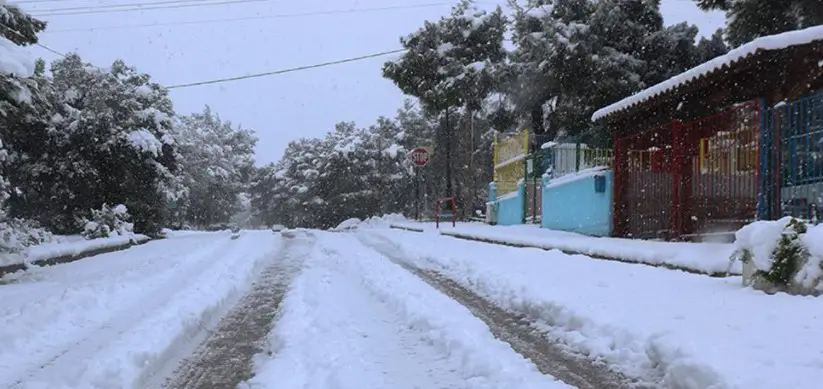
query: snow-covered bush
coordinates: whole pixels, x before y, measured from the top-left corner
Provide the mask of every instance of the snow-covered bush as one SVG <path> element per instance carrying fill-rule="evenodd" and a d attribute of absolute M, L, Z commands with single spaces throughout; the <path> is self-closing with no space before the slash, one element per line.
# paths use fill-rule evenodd
<path fill-rule="evenodd" d="M 804 221 L 791 217 L 785 217 L 776 221 L 760 221 L 747 225 L 736 233 L 735 251 L 730 260 L 742 262 L 744 283 L 769 293 L 781 291 L 797 294 L 818 294 L 823 291 L 823 270 L 821 266 L 823 258 L 823 225 L 809 228 Z"/>
<path fill-rule="evenodd" d="M 18 253 L 27 247 L 50 242 L 53 240 L 53 235 L 48 231 L 40 227 L 37 222 L 15 218 L 0 221 L 0 253 Z"/>
<path fill-rule="evenodd" d="M 125 205 L 121 204 L 111 207 L 105 204 L 98 210 L 92 210 L 92 218 L 83 220 L 84 227 L 82 235 L 87 239 L 103 238 L 113 236 L 129 235 L 133 233 L 133 224 L 129 222 L 131 218 Z"/>

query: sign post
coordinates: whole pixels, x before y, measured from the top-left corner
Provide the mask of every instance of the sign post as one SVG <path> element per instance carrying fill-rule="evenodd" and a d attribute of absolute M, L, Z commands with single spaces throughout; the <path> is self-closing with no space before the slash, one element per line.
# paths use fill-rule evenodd
<path fill-rule="evenodd" d="M 407 158 L 410 160 L 415 171 L 415 180 L 416 202 L 416 215 L 415 217 L 417 221 L 421 220 L 420 210 L 421 198 L 420 172 L 422 167 L 428 165 L 430 158 L 430 152 L 427 148 L 419 147 L 414 149 L 407 154 Z"/>

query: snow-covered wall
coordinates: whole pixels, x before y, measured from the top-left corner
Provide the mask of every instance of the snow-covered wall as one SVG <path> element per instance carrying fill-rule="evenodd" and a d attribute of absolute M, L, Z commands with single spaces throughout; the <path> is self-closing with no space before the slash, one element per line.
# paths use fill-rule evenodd
<path fill-rule="evenodd" d="M 526 195 L 524 182 L 522 181 L 517 184 L 517 190 L 513 192 L 500 197 L 495 200 L 497 211 L 496 223 L 499 225 L 516 225 L 523 224 L 524 216 Z"/>
<path fill-rule="evenodd" d="M 542 194 L 542 219 L 541 226 L 548 229 L 579 233 L 587 235 L 604 237 L 611 236 L 613 215 L 613 172 L 604 168 L 592 168 L 554 179 L 544 178 Z M 597 180 L 601 180 L 600 192 L 596 190 Z"/>

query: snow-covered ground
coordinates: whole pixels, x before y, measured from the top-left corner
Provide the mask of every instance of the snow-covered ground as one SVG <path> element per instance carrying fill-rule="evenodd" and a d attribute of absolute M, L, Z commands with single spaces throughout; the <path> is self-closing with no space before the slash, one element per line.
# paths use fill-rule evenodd
<path fill-rule="evenodd" d="M 146 388 L 156 369 L 175 356 L 190 333 L 196 332 L 204 319 L 216 314 L 242 292 L 262 263 L 271 259 L 280 239 L 268 231 L 244 231 L 239 240 L 231 240 L 227 232 L 189 234 L 152 242 L 123 251 L 100 255 L 64 265 L 33 269 L 10 284 L 0 286 L 0 388 Z"/>
<path fill-rule="evenodd" d="M 819 335 L 820 299 L 766 294 L 742 287 L 740 277 L 714 278 L 533 248 L 517 248 L 387 228 L 396 216 L 349 223 L 352 228 L 341 232 L 291 230 L 286 232 L 244 231 L 234 240 L 228 231 L 208 233 L 174 233 L 167 239 L 58 266 L 33 269 L 0 286 L 0 388 L 159 388 L 183 358 L 191 354 L 204 337 L 221 339 L 217 320 L 233 311 L 242 326 L 255 325 L 264 349 L 247 364 L 255 375 L 240 387 L 297 389 L 426 388 L 551 388 L 570 387 L 545 374 L 545 367 L 523 357 L 520 346 L 497 339 L 490 328 L 498 325 L 460 296 L 445 294 L 403 267 L 410 265 L 439 273 L 531 323 L 573 351 L 605 363 L 628 376 L 641 378 L 655 387 L 675 389 L 814 389 L 823 381 L 823 340 Z M 272 264 L 290 262 L 294 273 L 284 277 L 280 294 L 265 311 L 278 313 L 262 324 L 244 319 L 241 301 L 266 282 L 259 275 L 273 270 Z M 251 357 L 253 347 L 246 346 L 237 353 Z M 242 373 L 235 382 L 249 378 Z"/>
<path fill-rule="evenodd" d="M 662 387 L 690 389 L 723 388 L 736 389 L 819 388 L 823 379 L 823 341 L 819 330 L 821 299 L 780 294 L 771 296 L 742 286 L 740 277 L 714 278 L 663 269 L 593 259 L 580 255 L 572 256 L 556 251 L 500 246 L 428 234 L 382 229 L 362 229 L 357 232 L 378 245 L 385 245 L 417 265 L 437 270 L 505 308 L 524 313 L 542 323 L 551 334 L 576 349 L 612 364 L 628 374 L 656 380 Z"/>
<path fill-rule="evenodd" d="M 493 226 L 482 223 L 458 223 L 456 228 L 446 223 L 440 225 L 440 231 L 447 233 L 454 233 L 479 239 L 492 240 L 539 248 L 556 249 L 588 255 L 605 257 L 653 265 L 667 265 L 696 272 L 711 274 L 724 273 L 730 270 L 734 274 L 741 274 L 741 263 L 733 263 L 730 269 L 730 258 L 734 248 L 732 244 L 720 243 L 700 243 L 670 242 L 591 237 L 573 233 L 543 229 L 539 225 Z M 434 223 L 420 223 L 412 221 L 395 221 L 391 224 L 403 227 L 422 228 L 427 232 L 438 233 Z"/>
<path fill-rule="evenodd" d="M 318 247 L 283 302 L 281 315 L 269 340 L 270 347 L 258 357 L 255 377 L 247 384 L 254 388 L 334 388 L 349 389 L 372 388 L 559 388 L 568 386 L 539 373 L 531 363 L 513 351 L 509 345 L 495 339 L 485 324 L 471 314 L 469 310 L 371 249 L 363 246 L 353 234 L 317 232 Z"/>

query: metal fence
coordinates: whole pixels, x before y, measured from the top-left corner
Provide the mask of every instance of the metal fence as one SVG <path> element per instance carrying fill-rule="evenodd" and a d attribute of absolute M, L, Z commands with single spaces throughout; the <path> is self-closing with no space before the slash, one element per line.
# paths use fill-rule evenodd
<path fill-rule="evenodd" d="M 494 180 L 498 187 L 498 195 L 500 196 L 517 191 L 517 182 L 525 177 L 526 164 L 526 160 L 528 153 L 528 130 L 523 131 L 507 136 L 501 136 L 495 135 L 494 146 Z"/>
<path fill-rule="evenodd" d="M 612 166 L 613 150 L 589 148 L 586 144 L 577 144 L 555 144 L 533 151 L 526 160 L 526 219 L 535 223 L 540 222 L 542 211 L 542 178 L 545 173 L 551 178 L 556 178 L 566 175 L 575 173 L 585 169 L 596 167 Z"/>
<path fill-rule="evenodd" d="M 764 189 L 761 197 L 763 218 L 774 219 L 784 216 L 792 216 L 819 223 L 823 209 L 823 92 L 818 92 L 792 102 L 779 104 L 768 111 L 767 125 L 761 154 L 766 162 L 761 168 L 766 179 L 762 183 Z"/>
<path fill-rule="evenodd" d="M 719 114 L 683 123 L 675 123 L 675 136 L 679 136 L 680 159 L 673 176 L 678 182 L 678 192 L 674 209 L 675 223 L 674 228 L 676 237 L 717 232 L 734 231 L 757 218 L 759 162 L 758 158 L 761 108 L 757 101 L 737 105 Z"/>
<path fill-rule="evenodd" d="M 668 124 L 615 140 L 615 163 L 614 233 L 619 236 L 646 238 L 656 238 L 670 229 L 673 198 L 673 124 Z"/>

